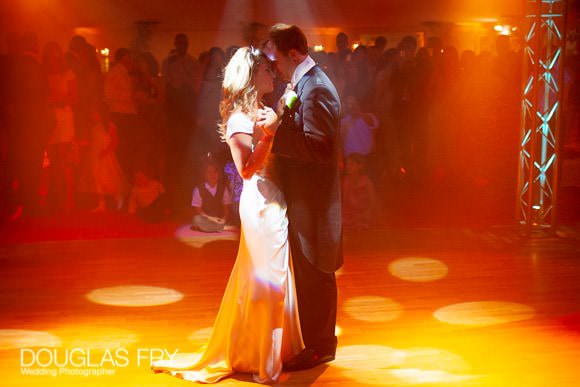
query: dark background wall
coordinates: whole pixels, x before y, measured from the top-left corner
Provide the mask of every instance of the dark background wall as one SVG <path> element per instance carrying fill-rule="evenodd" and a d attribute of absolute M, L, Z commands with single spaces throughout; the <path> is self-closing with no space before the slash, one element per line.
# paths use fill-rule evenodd
<path fill-rule="evenodd" d="M 488 44 L 481 38 L 498 22 L 516 24 L 521 21 L 526 3 L 522 0 L 292 0 L 0 0 L 0 24 L 1 40 L 0 51 L 5 51 L 3 35 L 8 31 L 39 31 L 41 44 L 52 39 L 64 45 L 74 32 L 81 34 L 97 47 L 116 47 L 129 45 L 137 35 L 136 21 L 149 21 L 150 47 L 157 56 L 164 56 L 171 45 L 172 38 L 176 32 L 187 32 L 190 38 L 190 51 L 195 55 L 213 45 L 242 44 L 241 31 L 248 22 L 257 21 L 268 25 L 280 21 L 298 24 L 304 28 L 312 44 L 323 44 L 327 50 L 334 50 L 334 37 L 338 31 L 343 30 L 348 33 L 352 40 L 363 42 L 377 34 L 391 35 L 389 45 L 393 45 L 398 37 L 406 33 L 444 36 L 453 45 L 478 50 Z"/>

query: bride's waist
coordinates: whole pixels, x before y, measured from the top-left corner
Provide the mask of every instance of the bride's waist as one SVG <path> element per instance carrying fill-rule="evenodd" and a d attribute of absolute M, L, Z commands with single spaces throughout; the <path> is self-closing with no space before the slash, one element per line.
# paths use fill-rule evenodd
<path fill-rule="evenodd" d="M 253 176 L 255 176 L 270 180 L 274 182 L 278 182 L 278 176 L 276 164 L 275 159 L 273 155 L 269 155 L 263 167 L 259 170 L 255 172 Z"/>
<path fill-rule="evenodd" d="M 255 181 L 270 182 L 276 184 L 277 184 L 278 180 L 276 176 L 272 171 L 260 170 L 261 171 L 256 171 L 253 175 L 246 179 L 244 179 L 244 183 L 249 182 L 257 182 Z"/>
<path fill-rule="evenodd" d="M 244 181 L 242 196 L 255 197 L 257 196 L 265 199 L 269 202 L 276 202 L 280 204 L 284 202 L 283 194 L 277 181 L 274 176 L 268 173 L 264 174 L 261 172 L 259 173 L 255 173 L 249 178 Z"/>

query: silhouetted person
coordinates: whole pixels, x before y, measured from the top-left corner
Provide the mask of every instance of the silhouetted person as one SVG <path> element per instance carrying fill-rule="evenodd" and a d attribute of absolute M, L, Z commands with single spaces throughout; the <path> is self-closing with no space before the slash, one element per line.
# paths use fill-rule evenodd
<path fill-rule="evenodd" d="M 0 56 L 0 97 L 0 125 L 3 129 L 0 133 L 0 160 L 2 167 L 0 167 L 0 174 L 1 178 L 0 183 L 0 195 L 3 199 L 0 204 L 0 216 L 6 216 L 9 220 L 13 220 L 21 216 L 22 209 L 19 188 L 19 184 L 17 164 L 17 159 L 18 153 L 15 145 L 17 138 L 15 110 L 16 90 L 16 80 L 17 61 L 19 57 L 20 43 L 20 35 L 14 32 L 10 32 L 6 34 L 6 41 L 7 53 Z"/>
<path fill-rule="evenodd" d="M 76 102 L 73 107 L 74 113 L 75 125 L 77 137 L 82 140 L 87 140 L 90 138 L 91 126 L 91 115 L 95 108 L 101 104 L 104 97 L 103 93 L 104 81 L 100 63 L 94 46 L 90 44 L 81 36 L 75 35 L 71 39 L 66 57 L 67 64 L 72 70 L 76 76 L 77 88 L 77 97 Z"/>
<path fill-rule="evenodd" d="M 188 207 L 188 198 L 191 191 L 187 185 L 188 180 L 184 170 L 187 160 L 189 139 L 195 135 L 195 125 L 194 116 L 196 100 L 196 83 L 198 68 L 198 62 L 187 52 L 189 45 L 187 35 L 180 33 L 175 36 L 174 43 L 174 48 L 163 63 L 162 71 L 165 82 L 165 109 L 167 120 L 166 156 L 167 154 L 165 180 L 166 191 L 174 210 Z"/>
<path fill-rule="evenodd" d="M 510 37 L 505 35 L 498 35 L 496 42 L 497 55 L 495 58 L 493 70 L 493 83 L 495 87 L 495 103 L 494 114 L 495 118 L 494 135 L 494 152 L 495 156 L 492 165 L 494 171 L 491 175 L 497 196 L 497 202 L 498 208 L 503 208 L 507 212 L 513 205 L 513 198 L 516 193 L 518 147 L 520 134 L 521 72 L 520 57 L 510 48 Z"/>
<path fill-rule="evenodd" d="M 379 65 L 375 83 L 375 104 L 374 111 L 376 112 L 380 125 L 377 133 L 376 144 L 378 160 L 378 165 L 384 166 L 381 175 L 389 179 L 399 175 L 401 164 L 400 157 L 399 132 L 397 126 L 397 113 L 395 110 L 395 78 L 398 73 L 399 60 L 399 51 L 395 48 L 390 48 L 384 53 Z"/>
<path fill-rule="evenodd" d="M 420 95 L 424 85 L 423 72 L 419 71 L 416 55 L 417 41 L 413 36 L 404 36 L 398 46 L 399 54 L 399 65 L 393 82 L 394 92 L 394 109 L 396 116 L 396 126 L 398 133 L 402 166 L 407 172 L 407 174 L 416 178 L 424 174 L 423 162 L 425 154 L 418 150 L 416 144 L 419 137 L 418 131 L 423 130 L 426 118 L 424 102 Z"/>
<path fill-rule="evenodd" d="M 459 56 L 455 47 L 449 46 L 444 48 L 439 61 L 435 66 L 431 84 L 432 93 L 426 97 L 430 100 L 431 124 L 426 136 L 428 155 L 428 167 L 434 182 L 440 184 L 445 182 L 447 188 L 454 187 L 458 180 L 457 172 L 463 167 L 462 160 L 457 157 L 459 152 L 459 140 L 462 128 L 459 118 L 461 113 L 460 86 L 460 69 Z"/>
<path fill-rule="evenodd" d="M 22 203 L 26 212 L 34 214 L 40 210 L 38 196 L 40 178 L 43 164 L 44 149 L 48 141 L 50 128 L 54 125 L 55 117 L 50 114 L 47 101 L 48 85 L 46 74 L 41 65 L 38 58 L 38 39 L 34 33 L 24 33 L 20 41 L 20 53 L 16 61 L 14 77 L 14 135 L 13 142 L 18 184 L 20 188 Z"/>
<path fill-rule="evenodd" d="M 370 66 L 367 46 L 359 45 L 353 52 L 351 58 L 351 62 L 347 65 L 349 69 L 348 73 L 348 78 L 346 86 L 347 93 L 356 95 L 357 98 L 361 105 L 366 109 L 371 108 L 374 95 L 374 86 L 371 82 L 371 76 L 369 72 Z"/>
<path fill-rule="evenodd" d="M 351 50 L 349 46 L 349 40 L 347 35 L 343 32 L 339 32 L 336 37 L 336 46 L 338 58 L 340 62 L 346 61 L 350 60 Z"/>
<path fill-rule="evenodd" d="M 122 169 L 126 176 L 133 176 L 135 170 L 135 166 L 144 156 L 144 144 L 147 140 L 142 119 L 138 116 L 135 101 L 135 91 L 132 78 L 130 74 L 133 70 L 134 65 L 131 56 L 131 52 L 126 48 L 120 48 L 115 53 L 115 62 L 108 74 L 105 81 L 105 97 L 109 110 L 111 119 L 117 128 L 118 134 L 118 158 Z"/>
<path fill-rule="evenodd" d="M 200 89 L 196 113 L 197 136 L 194 142 L 195 162 L 205 157 L 210 153 L 221 162 L 224 160 L 224 155 L 227 149 L 226 145 L 221 140 L 217 128 L 217 124 L 219 120 L 219 103 L 221 99 L 221 92 L 223 76 L 223 70 L 225 63 L 225 54 L 221 48 L 217 47 L 212 47 L 209 52 L 208 61 L 203 73 L 203 77 Z"/>
<path fill-rule="evenodd" d="M 136 91 L 135 97 L 137 106 L 138 113 L 143 119 L 146 125 L 146 154 L 145 159 L 149 164 L 154 178 L 160 178 L 165 176 L 167 144 L 167 130 L 165 110 L 165 90 L 164 83 L 159 74 L 159 64 L 151 52 L 140 52 L 136 58 L 135 75 L 136 83 L 135 87 Z"/>
<path fill-rule="evenodd" d="M 372 81 L 374 81 L 380 65 L 387 43 L 387 39 L 383 36 L 378 36 L 375 40 L 373 46 L 369 47 L 368 51 L 369 69 L 369 74 Z"/>
<path fill-rule="evenodd" d="M 55 118 L 51 131 L 47 147 L 48 156 L 50 161 L 49 172 L 50 177 L 48 190 L 51 209 L 57 212 L 70 212 L 74 205 L 74 171 L 78 164 L 78 148 L 76 144 L 76 133 L 72 106 L 76 103 L 77 88 L 76 77 L 72 70 L 65 64 L 63 52 L 59 44 L 55 42 L 50 42 L 44 47 L 42 63 L 47 76 L 49 89 L 48 98 L 50 112 Z"/>

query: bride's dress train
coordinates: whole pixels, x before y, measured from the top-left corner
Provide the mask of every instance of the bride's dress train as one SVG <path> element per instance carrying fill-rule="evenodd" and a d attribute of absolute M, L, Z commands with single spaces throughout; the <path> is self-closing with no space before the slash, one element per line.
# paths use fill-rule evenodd
<path fill-rule="evenodd" d="M 300 328 L 288 238 L 288 223 L 283 195 L 271 177 L 268 166 L 245 181 L 240 200 L 241 235 L 238 253 L 214 325 L 208 344 L 195 354 L 177 354 L 173 359 L 154 362 L 152 369 L 156 372 L 164 372 L 187 380 L 209 383 L 216 382 L 236 372 L 252 373 L 255 380 L 262 383 L 277 380 L 282 370 L 282 363 L 302 350 L 303 346 Z M 235 113 L 228 122 L 227 137 L 236 132 L 253 133 L 253 124 L 245 114 Z"/>

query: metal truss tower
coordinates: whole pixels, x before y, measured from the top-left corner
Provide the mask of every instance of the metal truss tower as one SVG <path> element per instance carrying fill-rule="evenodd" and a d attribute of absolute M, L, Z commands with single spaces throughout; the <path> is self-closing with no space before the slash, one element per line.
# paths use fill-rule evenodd
<path fill-rule="evenodd" d="M 565 31 L 566 19 L 566 0 L 527 0 L 527 28 L 525 36 L 525 63 L 522 108 L 521 135 L 519 153 L 519 166 L 517 216 L 520 223 L 525 226 L 528 232 L 540 229 L 554 229 L 556 225 L 556 209 L 558 188 L 559 136 L 562 118 L 563 78 L 564 68 L 563 63 L 566 39 Z"/>

